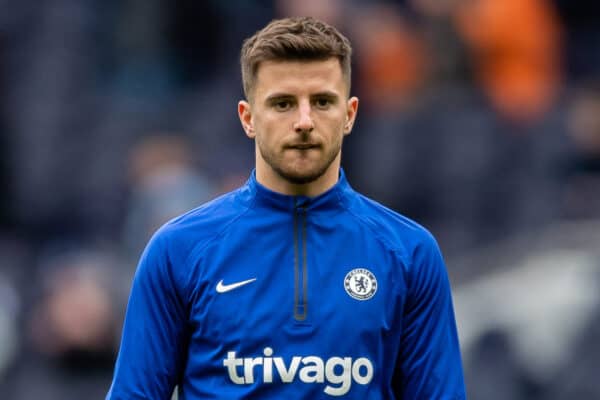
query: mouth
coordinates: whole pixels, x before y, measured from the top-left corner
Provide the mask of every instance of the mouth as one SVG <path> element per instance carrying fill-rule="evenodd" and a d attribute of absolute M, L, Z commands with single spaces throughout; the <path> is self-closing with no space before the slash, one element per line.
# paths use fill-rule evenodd
<path fill-rule="evenodd" d="M 298 143 L 296 144 L 288 145 L 285 147 L 289 149 L 304 150 L 315 149 L 321 146 L 317 145 L 319 144 L 311 143 Z"/>

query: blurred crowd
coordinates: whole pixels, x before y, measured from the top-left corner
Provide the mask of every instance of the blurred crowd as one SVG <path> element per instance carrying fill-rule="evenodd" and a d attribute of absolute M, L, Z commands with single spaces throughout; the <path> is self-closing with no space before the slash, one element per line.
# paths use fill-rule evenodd
<path fill-rule="evenodd" d="M 425 225 L 435 234 L 447 258 L 449 272 L 457 291 L 483 276 L 491 275 L 506 264 L 460 262 L 489 248 L 488 259 L 510 250 L 496 244 L 514 238 L 527 238 L 566 221 L 581 227 L 600 217 L 600 3 L 593 0 L 326 0 L 66 0 L 18 1 L 0 0 L 0 117 L 0 395 L 2 399 L 101 399 L 108 389 L 129 287 L 139 254 L 153 231 L 167 220 L 245 182 L 253 164 L 253 143 L 246 138 L 237 121 L 236 105 L 242 94 L 238 58 L 242 40 L 278 16 L 311 15 L 332 23 L 349 36 L 354 46 L 353 91 L 361 100 L 357 125 L 344 144 L 343 165 L 353 187 Z M 472 339 L 479 351 L 465 356 L 468 390 L 472 399 L 599 399 L 600 385 L 585 368 L 573 368 L 574 356 L 555 368 L 567 382 L 562 386 L 527 372 L 509 358 L 507 332 L 497 328 Z M 580 331 L 589 369 L 600 369 L 597 323 Z M 600 269 L 596 244 L 586 245 L 595 256 L 589 263 Z M 527 249 L 528 238 L 517 247 Z M 569 381 L 569 371 L 579 374 Z"/>

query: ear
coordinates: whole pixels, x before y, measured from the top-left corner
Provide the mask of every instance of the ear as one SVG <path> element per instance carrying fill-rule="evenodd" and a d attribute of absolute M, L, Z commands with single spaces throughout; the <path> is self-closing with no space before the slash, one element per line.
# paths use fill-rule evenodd
<path fill-rule="evenodd" d="M 243 128 L 249 138 L 253 139 L 255 138 L 255 134 L 252 119 L 252 115 L 250 103 L 244 100 L 238 101 L 238 115 Z"/>
<path fill-rule="evenodd" d="M 346 122 L 344 126 L 344 134 L 346 135 L 350 134 L 354 124 L 358 110 L 359 100 L 357 97 L 353 96 L 353 97 L 349 98 L 347 102 L 346 118 Z"/>

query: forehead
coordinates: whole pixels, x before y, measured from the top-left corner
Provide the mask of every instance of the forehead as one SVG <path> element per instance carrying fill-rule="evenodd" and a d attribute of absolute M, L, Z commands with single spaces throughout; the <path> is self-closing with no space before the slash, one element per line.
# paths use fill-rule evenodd
<path fill-rule="evenodd" d="M 312 61 L 265 61 L 260 63 L 256 76 L 255 85 L 255 95 L 259 98 L 268 96 L 273 93 L 286 93 L 292 95 L 297 95 L 327 91 L 337 93 L 341 96 L 345 94 L 347 90 L 347 85 L 343 76 L 341 65 L 337 58 L 331 58 L 324 60 Z"/>

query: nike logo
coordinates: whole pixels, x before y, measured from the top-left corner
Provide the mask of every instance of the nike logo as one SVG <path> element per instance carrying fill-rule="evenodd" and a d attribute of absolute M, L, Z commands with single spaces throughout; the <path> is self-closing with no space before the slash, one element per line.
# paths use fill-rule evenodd
<path fill-rule="evenodd" d="M 253 278 L 246 280 L 226 285 L 224 284 L 222 279 L 219 281 L 216 287 L 216 291 L 219 293 L 224 293 L 235 289 L 250 283 L 254 282 L 257 278 Z"/>

